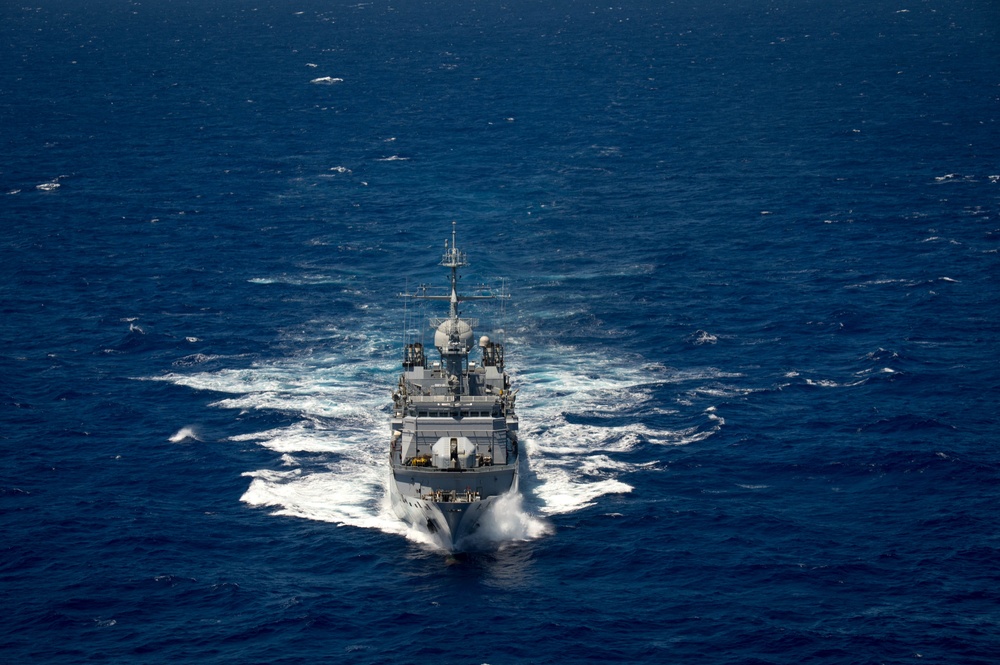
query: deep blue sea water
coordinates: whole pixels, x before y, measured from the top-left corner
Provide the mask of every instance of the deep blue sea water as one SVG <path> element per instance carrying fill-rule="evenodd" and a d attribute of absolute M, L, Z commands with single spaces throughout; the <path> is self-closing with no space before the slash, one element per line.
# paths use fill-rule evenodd
<path fill-rule="evenodd" d="M 0 608 L 0 662 L 43 663 L 977 663 L 1000 663 L 1000 450 L 1000 6 L 993 0 L 805 0 L 420 2 L 27 0 L 0 5 Z M 406 286 L 443 282 L 438 255 L 455 219 L 471 282 L 509 279 L 506 337 L 528 457 L 520 489 L 488 544 L 451 558 L 407 532 L 385 507 L 389 395 L 400 367 Z"/>

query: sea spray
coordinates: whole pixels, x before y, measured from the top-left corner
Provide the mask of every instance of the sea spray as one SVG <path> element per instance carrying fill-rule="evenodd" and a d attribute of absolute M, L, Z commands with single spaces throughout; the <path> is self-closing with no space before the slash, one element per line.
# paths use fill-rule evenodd
<path fill-rule="evenodd" d="M 474 549 L 494 548 L 507 542 L 533 540 L 552 534 L 555 528 L 548 522 L 525 508 L 523 495 L 515 490 L 498 497 L 481 519 L 477 530 L 463 541 L 461 545 Z"/>
<path fill-rule="evenodd" d="M 192 441 L 202 441 L 199 435 L 198 429 L 194 425 L 190 425 L 181 428 L 168 439 L 171 443 L 180 443 Z"/>

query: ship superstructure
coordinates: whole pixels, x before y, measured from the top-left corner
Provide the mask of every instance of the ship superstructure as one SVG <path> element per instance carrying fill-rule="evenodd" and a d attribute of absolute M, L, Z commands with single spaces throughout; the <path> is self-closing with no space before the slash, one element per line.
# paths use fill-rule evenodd
<path fill-rule="evenodd" d="M 394 410 L 391 422 L 390 465 L 390 498 L 394 512 L 408 523 L 431 534 L 449 549 L 477 528 L 482 517 L 498 497 L 517 488 L 518 445 L 515 400 L 504 366 L 504 345 L 485 335 L 476 340 L 473 331 L 479 321 L 459 315 L 462 301 L 503 298 L 506 294 L 464 295 L 458 294 L 458 269 L 468 265 L 465 253 L 456 248 L 454 224 L 451 241 L 447 243 L 440 265 L 450 270 L 450 295 L 401 294 L 412 299 L 449 301 L 449 316 L 429 319 L 438 358 L 428 358 L 428 351 L 422 342 L 405 343 L 399 384 L 393 394 Z M 470 358 L 478 340 L 478 359 Z"/>

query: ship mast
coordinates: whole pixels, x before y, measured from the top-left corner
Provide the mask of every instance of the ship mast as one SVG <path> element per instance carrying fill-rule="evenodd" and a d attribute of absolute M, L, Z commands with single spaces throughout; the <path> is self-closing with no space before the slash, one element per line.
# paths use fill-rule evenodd
<path fill-rule="evenodd" d="M 457 290 L 458 276 L 458 269 L 469 265 L 466 253 L 457 248 L 456 237 L 456 230 L 457 222 L 453 221 L 452 236 L 450 242 L 446 239 L 444 253 L 439 265 L 450 269 L 450 284 L 451 288 L 450 295 L 431 295 L 426 293 L 426 287 L 422 287 L 423 293 L 399 293 L 400 297 L 424 300 L 439 301 L 449 301 L 450 305 L 449 314 L 449 319 L 455 320 L 459 319 L 458 304 L 463 301 L 480 300 L 488 300 L 507 297 L 506 294 L 476 295 L 460 295 Z"/>
<path fill-rule="evenodd" d="M 459 395 L 464 391 L 463 378 L 467 372 L 468 355 L 474 345 L 473 330 L 478 324 L 478 319 L 460 317 L 459 305 L 462 301 L 504 299 L 508 297 L 505 293 L 484 295 L 460 295 L 458 289 L 458 269 L 469 265 L 466 253 L 457 248 L 457 223 L 453 220 L 451 239 L 445 240 L 444 251 L 439 265 L 450 270 L 450 293 L 446 295 L 428 295 L 424 286 L 419 293 L 403 293 L 399 296 L 413 299 L 449 302 L 449 314 L 447 318 L 432 318 L 428 321 L 434 331 L 434 345 L 441 354 L 443 369 L 449 379 L 452 394 Z M 484 363 L 490 360 L 492 364 L 502 368 L 502 346 L 490 344 L 488 338 L 484 338 L 489 348 L 483 347 Z M 422 365 L 422 352 L 407 348 L 407 358 L 419 359 Z M 408 360 L 405 362 L 417 362 L 417 360 Z"/>
<path fill-rule="evenodd" d="M 457 222 L 453 221 L 452 237 L 450 247 L 447 240 L 445 242 L 445 252 L 442 258 L 440 265 L 444 267 L 450 268 L 451 272 L 450 278 L 451 286 L 449 318 L 454 320 L 459 318 L 458 305 L 460 299 L 457 292 L 458 268 L 467 266 L 468 262 L 465 253 L 457 249 L 456 242 L 456 232 Z"/>

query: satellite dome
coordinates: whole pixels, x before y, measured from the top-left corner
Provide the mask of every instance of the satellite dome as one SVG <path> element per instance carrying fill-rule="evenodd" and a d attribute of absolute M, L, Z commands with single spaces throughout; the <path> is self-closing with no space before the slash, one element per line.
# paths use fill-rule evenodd
<path fill-rule="evenodd" d="M 454 336 L 457 342 L 457 351 L 465 353 L 472 349 L 473 339 L 473 332 L 471 326 L 465 321 L 460 319 L 456 320 L 448 319 L 440 324 L 437 328 L 434 338 L 434 344 L 442 354 L 449 352 L 450 342 Z"/>

